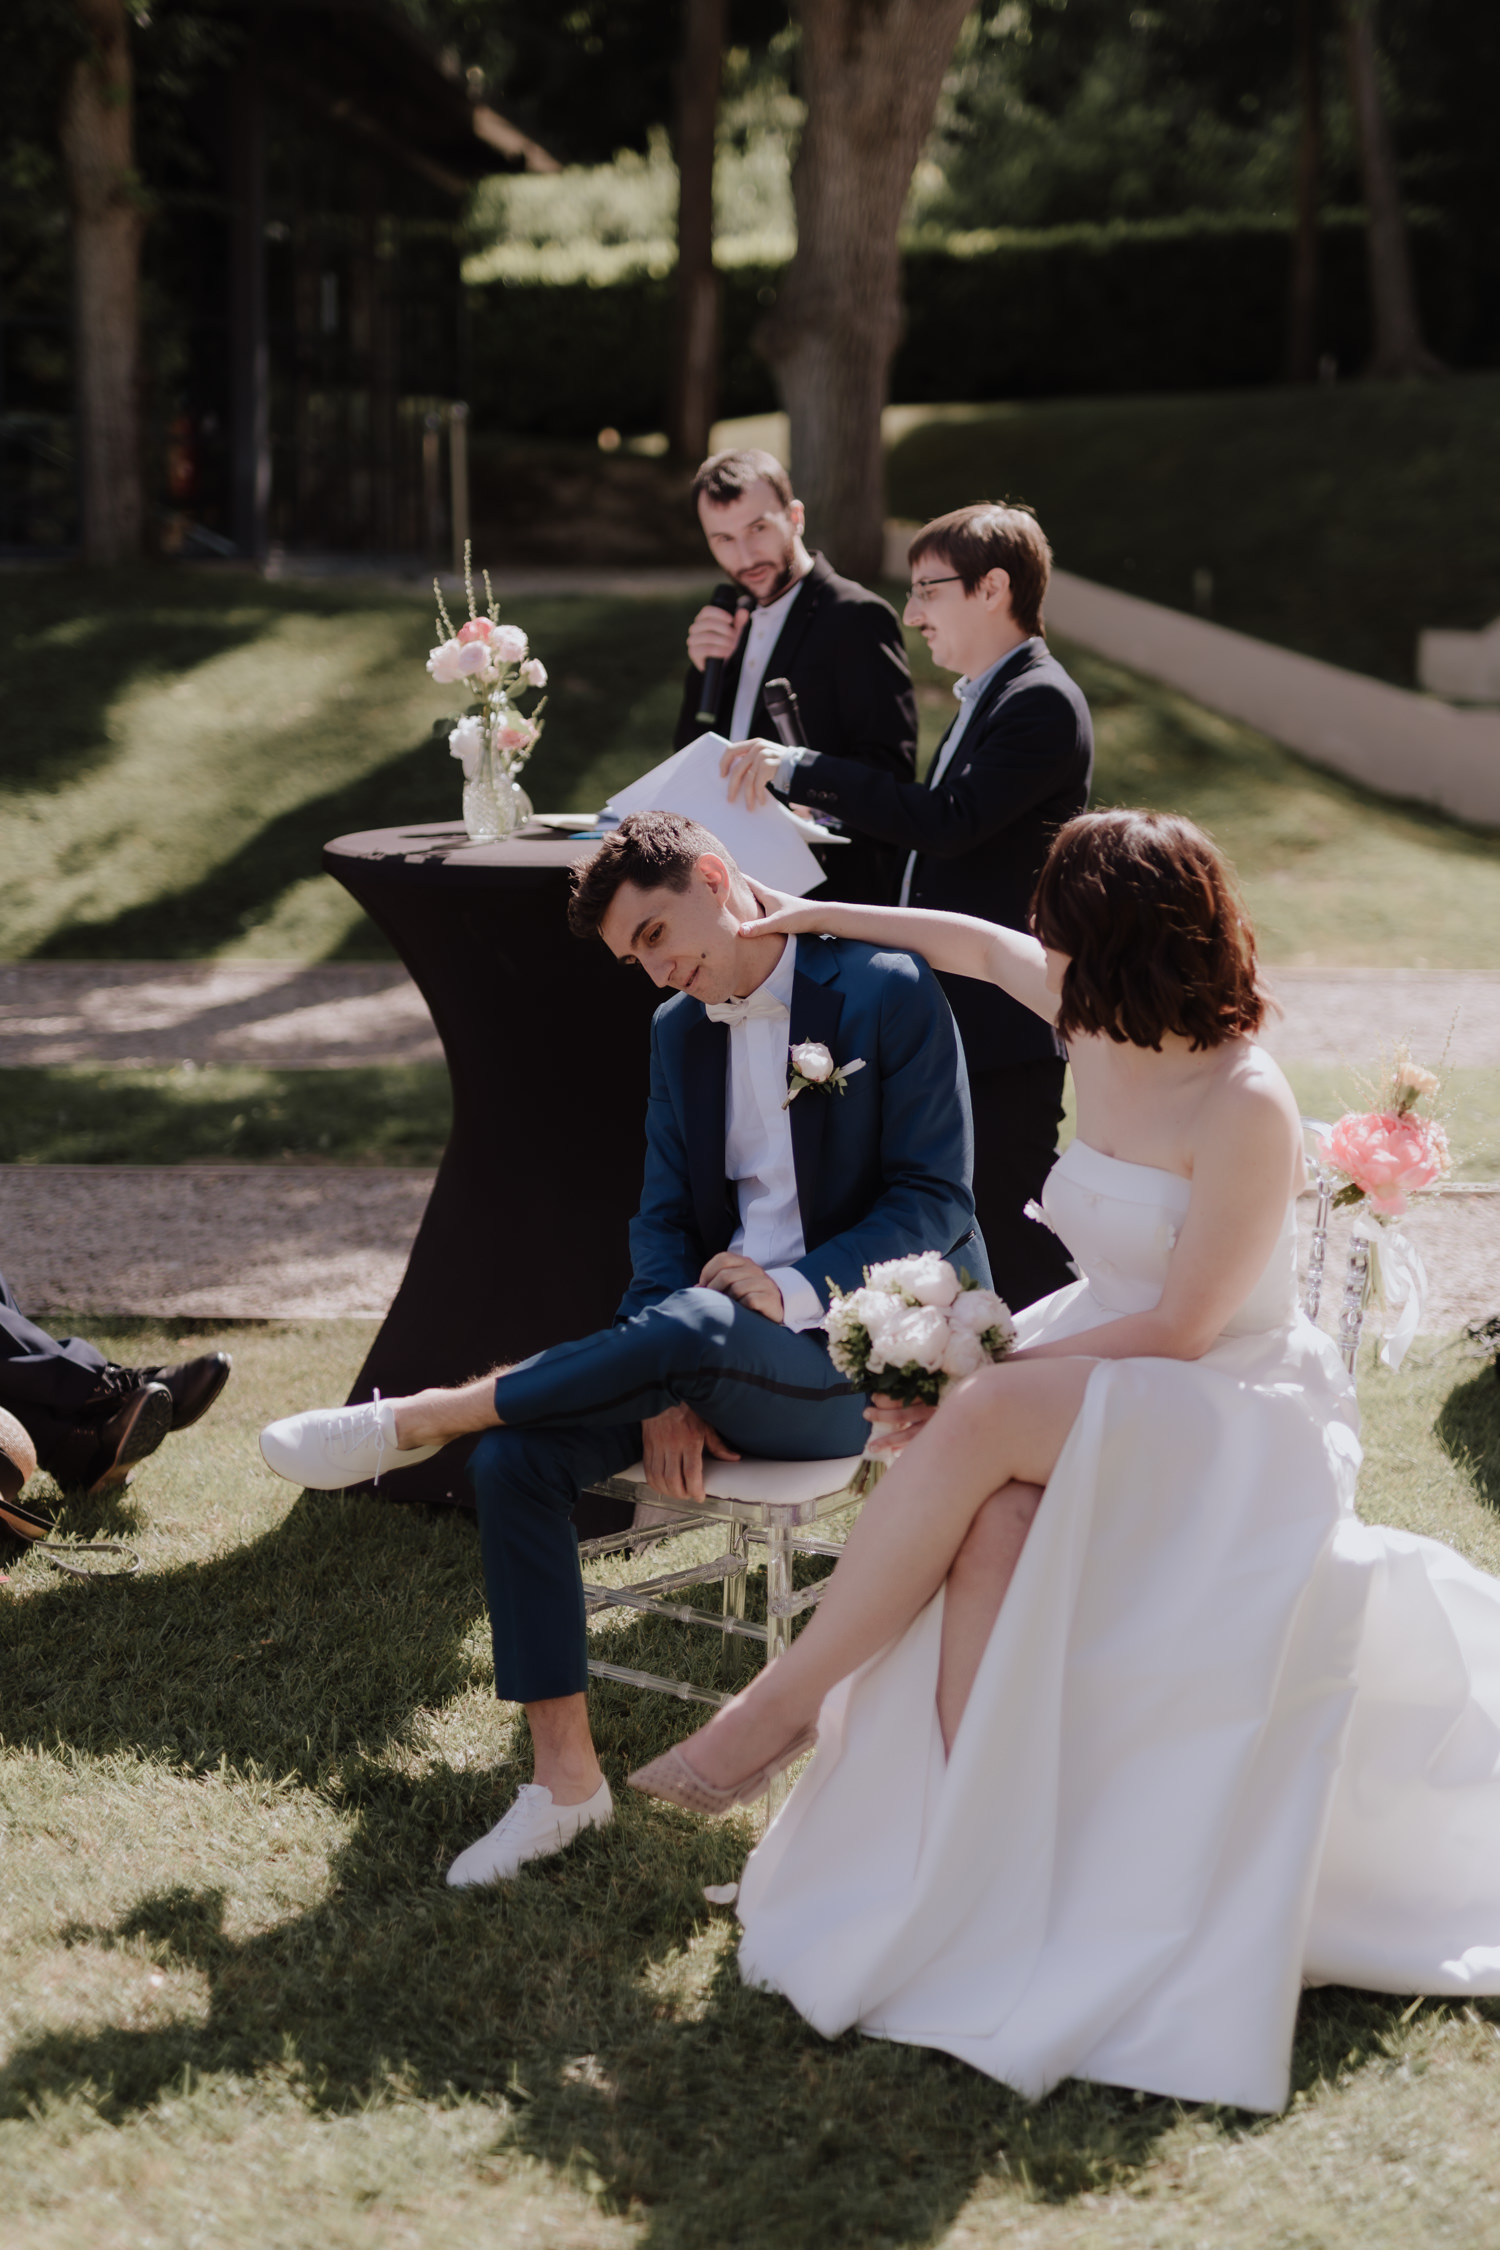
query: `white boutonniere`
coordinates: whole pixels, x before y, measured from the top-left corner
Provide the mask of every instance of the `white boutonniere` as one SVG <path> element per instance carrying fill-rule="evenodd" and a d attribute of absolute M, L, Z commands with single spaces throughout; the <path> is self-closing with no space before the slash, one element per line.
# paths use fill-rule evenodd
<path fill-rule="evenodd" d="M 782 1107 L 787 1107 L 805 1088 L 814 1087 L 843 1094 L 846 1090 L 848 1079 L 865 1067 L 864 1059 L 855 1059 L 844 1065 L 836 1065 L 829 1049 L 821 1042 L 803 1042 L 791 1047 L 789 1055 L 790 1075 L 788 1092 Z"/>

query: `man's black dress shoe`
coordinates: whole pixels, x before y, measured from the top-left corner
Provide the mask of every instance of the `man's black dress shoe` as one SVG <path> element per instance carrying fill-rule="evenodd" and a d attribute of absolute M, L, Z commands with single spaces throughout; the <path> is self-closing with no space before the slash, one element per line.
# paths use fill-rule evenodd
<path fill-rule="evenodd" d="M 174 1403 L 168 1387 L 151 1381 L 127 1393 L 114 1409 L 95 1424 L 99 1451 L 89 1465 L 88 1488 L 91 1494 L 127 1480 L 132 1466 L 156 1450 L 173 1426 Z"/>
<path fill-rule="evenodd" d="M 165 1387 L 172 1397 L 173 1414 L 170 1429 L 177 1433 L 197 1422 L 217 1400 L 233 1368 L 230 1355 L 222 1351 L 174 1365 L 133 1368 L 110 1366 L 103 1379 L 113 1388 L 128 1389 L 154 1384 Z"/>
<path fill-rule="evenodd" d="M 126 1483 L 136 1462 L 153 1453 L 171 1427 L 171 1390 L 164 1384 L 112 1384 L 46 1438 L 42 1467 L 66 1489 L 82 1484 L 90 1493 Z"/>

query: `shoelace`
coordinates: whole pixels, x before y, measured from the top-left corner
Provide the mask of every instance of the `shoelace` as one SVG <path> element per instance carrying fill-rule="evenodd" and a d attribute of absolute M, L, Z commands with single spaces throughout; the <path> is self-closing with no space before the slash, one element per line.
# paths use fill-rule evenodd
<path fill-rule="evenodd" d="M 346 1453 L 353 1453 L 368 1441 L 370 1417 L 375 1416 L 376 1464 L 373 1483 L 378 1484 L 387 1447 L 383 1422 L 380 1417 L 381 1392 L 376 1388 L 370 1403 L 345 1412 L 335 1422 L 332 1443 Z"/>

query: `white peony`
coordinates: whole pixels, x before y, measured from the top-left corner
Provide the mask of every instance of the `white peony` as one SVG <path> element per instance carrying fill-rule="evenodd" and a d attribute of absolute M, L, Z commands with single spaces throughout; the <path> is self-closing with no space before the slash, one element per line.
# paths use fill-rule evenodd
<path fill-rule="evenodd" d="M 802 1042 L 790 1048 L 790 1061 L 793 1069 L 803 1078 L 813 1084 L 825 1083 L 833 1074 L 835 1066 L 830 1050 L 821 1042 Z"/>
<path fill-rule="evenodd" d="M 917 1306 L 904 1309 L 893 1323 L 883 1345 L 885 1363 L 892 1367 L 903 1367 L 913 1363 L 926 1372 L 936 1372 L 941 1368 L 949 1341 L 949 1324 L 943 1312 L 935 1307 Z"/>
<path fill-rule="evenodd" d="M 947 1344 L 941 1364 L 941 1370 L 945 1376 L 956 1379 L 973 1374 L 987 1363 L 987 1356 L 977 1334 L 959 1328 L 950 1328 Z"/>
<path fill-rule="evenodd" d="M 493 629 L 489 638 L 489 652 L 498 663 L 509 663 L 520 664 L 527 658 L 529 645 L 527 634 L 518 627 L 500 624 Z"/>
<path fill-rule="evenodd" d="M 521 678 L 524 683 L 536 689 L 545 688 L 549 676 L 542 660 L 531 657 L 521 664 L 520 671 Z"/>
<path fill-rule="evenodd" d="M 1008 1306 L 994 1291 L 980 1287 L 960 1294 L 952 1305 L 950 1316 L 955 1326 L 976 1335 L 982 1334 L 990 1328 L 998 1328 L 1008 1335 L 1015 1332 Z"/>
<path fill-rule="evenodd" d="M 905 1309 L 900 1300 L 875 1290 L 866 1290 L 857 1293 L 869 1301 L 862 1306 L 862 1324 L 869 1338 L 869 1366 L 876 1370 L 889 1366 L 898 1366 L 903 1363 L 896 1339 L 901 1317 Z"/>
<path fill-rule="evenodd" d="M 958 1277 L 951 1264 L 934 1253 L 928 1253 L 910 1262 L 913 1270 L 906 1285 L 908 1292 L 919 1304 L 942 1308 L 951 1306 L 960 1293 Z"/>
<path fill-rule="evenodd" d="M 482 721 L 478 717 L 471 715 L 461 719 L 451 731 L 448 738 L 451 755 L 462 760 L 466 782 L 475 780 L 484 748 L 484 729 Z"/>

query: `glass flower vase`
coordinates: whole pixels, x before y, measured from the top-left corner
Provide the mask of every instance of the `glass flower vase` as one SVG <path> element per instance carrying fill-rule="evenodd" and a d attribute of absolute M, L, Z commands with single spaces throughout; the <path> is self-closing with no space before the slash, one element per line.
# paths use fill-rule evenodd
<path fill-rule="evenodd" d="M 463 819 L 470 840 L 477 843 L 503 842 L 514 832 L 520 816 L 515 785 L 496 758 L 492 748 L 486 746 L 472 778 L 466 778 L 463 791 Z"/>

